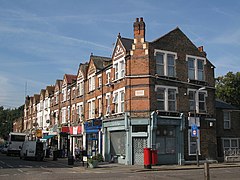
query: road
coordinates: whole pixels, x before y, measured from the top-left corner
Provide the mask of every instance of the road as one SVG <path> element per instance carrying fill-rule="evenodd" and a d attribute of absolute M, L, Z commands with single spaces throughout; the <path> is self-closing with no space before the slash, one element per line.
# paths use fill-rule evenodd
<path fill-rule="evenodd" d="M 3 155 L 5 154 L 0 154 L 0 180 L 15 180 L 19 179 L 30 180 L 51 179 L 55 180 L 68 179 L 126 179 L 148 180 L 150 179 L 183 180 L 200 179 L 204 179 L 203 173 L 203 169 L 181 170 L 171 170 L 149 171 L 132 171 L 126 167 L 124 168 L 115 166 L 114 168 L 111 164 L 101 168 L 91 169 L 76 165 L 72 166 L 67 165 L 66 161 L 57 161 L 47 160 L 42 162 L 36 161 L 24 160 L 20 160 L 19 157 L 9 156 Z M 239 179 L 240 175 L 240 167 L 236 167 L 232 168 L 218 168 L 210 169 L 210 173 L 211 179 Z"/>

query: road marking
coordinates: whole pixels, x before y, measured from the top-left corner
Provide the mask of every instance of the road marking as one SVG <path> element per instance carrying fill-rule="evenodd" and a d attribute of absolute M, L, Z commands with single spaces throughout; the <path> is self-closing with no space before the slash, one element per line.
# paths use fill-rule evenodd
<path fill-rule="evenodd" d="M 1 161 L 0 162 L 0 163 L 5 164 L 5 162 Z"/>
<path fill-rule="evenodd" d="M 20 172 L 22 173 L 24 172 L 20 169 L 16 169 Z"/>
<path fill-rule="evenodd" d="M 0 175 L 1 176 L 9 176 L 9 174 L 2 174 L 4 175 Z"/>
<path fill-rule="evenodd" d="M 8 164 L 6 164 L 9 168 L 13 168 L 14 167 Z"/>

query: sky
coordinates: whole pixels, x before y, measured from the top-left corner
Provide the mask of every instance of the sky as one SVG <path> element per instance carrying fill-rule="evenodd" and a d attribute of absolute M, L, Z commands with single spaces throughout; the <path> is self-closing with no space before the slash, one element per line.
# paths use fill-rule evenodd
<path fill-rule="evenodd" d="M 55 85 L 56 79 L 63 79 L 64 74 L 77 74 L 78 68 L 80 63 L 88 62 L 91 54 L 109 57 L 112 55 L 113 48 L 119 32 L 122 37 L 133 38 L 133 23 L 137 17 L 143 17 L 146 24 L 146 41 L 152 41 L 162 36 L 172 30 L 178 27 L 185 33 L 196 46 L 204 46 L 208 59 L 215 65 L 215 77 L 222 76 L 230 71 L 234 73 L 240 71 L 240 59 L 238 55 L 240 51 L 240 1 L 236 0 L 190 0 L 117 0 L 45 0 L 0 0 L 0 106 L 7 108 L 16 108 L 24 104 L 25 96 L 30 95 L 39 94 L 41 89 L 45 89 L 49 85 Z"/>

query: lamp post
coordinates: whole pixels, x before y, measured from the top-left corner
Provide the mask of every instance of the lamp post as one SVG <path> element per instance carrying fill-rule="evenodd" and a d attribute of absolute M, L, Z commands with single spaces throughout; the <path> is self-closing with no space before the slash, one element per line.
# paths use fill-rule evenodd
<path fill-rule="evenodd" d="M 198 89 L 195 91 L 195 106 L 194 113 L 195 124 L 197 127 L 197 122 L 196 117 L 197 105 L 198 107 L 198 111 L 199 109 L 199 103 L 198 105 L 199 101 L 197 103 L 197 98 L 196 97 L 199 96 L 199 92 L 206 89 L 206 87 L 202 87 Z M 199 166 L 199 158 L 198 143 L 198 134 L 196 137 L 196 156 L 197 166 Z"/>

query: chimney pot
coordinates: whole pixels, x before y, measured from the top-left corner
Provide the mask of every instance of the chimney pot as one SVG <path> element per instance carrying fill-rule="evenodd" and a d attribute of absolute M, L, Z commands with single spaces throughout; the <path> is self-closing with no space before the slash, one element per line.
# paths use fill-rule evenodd
<path fill-rule="evenodd" d="M 143 22 L 143 17 L 142 18 L 141 16 L 140 21 Z"/>
<path fill-rule="evenodd" d="M 198 47 L 198 50 L 201 52 L 203 52 L 203 46 L 199 46 L 201 47 Z"/>
<path fill-rule="evenodd" d="M 136 22 L 139 22 L 139 18 L 136 18 Z"/>

